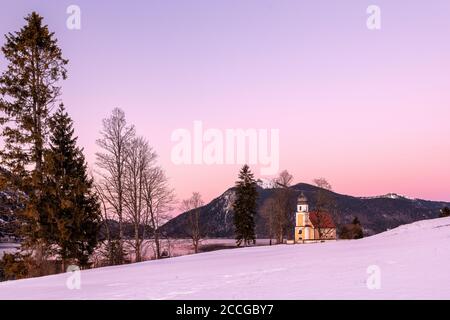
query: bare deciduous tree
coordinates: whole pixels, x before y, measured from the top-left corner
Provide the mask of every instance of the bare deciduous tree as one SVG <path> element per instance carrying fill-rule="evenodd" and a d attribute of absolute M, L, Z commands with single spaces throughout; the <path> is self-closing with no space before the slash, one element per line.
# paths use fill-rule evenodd
<path fill-rule="evenodd" d="M 287 188 L 291 185 L 293 180 L 293 176 L 286 170 L 283 170 L 275 180 L 276 185 L 283 188 Z"/>
<path fill-rule="evenodd" d="M 95 191 L 101 204 L 100 208 L 101 212 L 101 225 L 103 226 L 105 234 L 105 239 L 103 239 L 102 244 L 99 248 L 98 252 L 99 254 L 99 259 L 106 259 L 107 265 L 114 265 L 122 262 L 122 256 L 123 252 L 117 257 L 116 247 L 116 243 L 111 232 L 110 227 L 110 219 L 108 215 L 109 210 L 109 204 L 106 198 L 106 193 L 101 184 L 97 183 L 93 186 L 95 187 Z M 118 257 L 121 261 L 116 261 Z M 96 263 L 101 264 L 99 261 Z"/>
<path fill-rule="evenodd" d="M 143 198 L 145 202 L 144 217 L 144 225 L 150 227 L 153 233 L 153 239 L 155 246 L 155 253 L 156 259 L 161 259 L 161 239 L 160 228 L 169 218 L 169 213 L 172 209 L 175 197 L 174 191 L 169 187 L 168 180 L 163 170 L 159 167 L 155 166 L 146 170 L 145 174 L 145 178 L 143 182 L 143 192 L 144 190 Z"/>
<path fill-rule="evenodd" d="M 289 228 L 291 219 L 290 220 L 292 205 L 292 190 L 288 187 L 290 187 L 293 180 L 293 176 L 286 170 L 283 170 L 275 180 L 274 182 L 278 187 L 274 194 L 272 206 L 275 210 L 274 230 L 276 237 L 277 243 L 283 243 L 286 233 Z"/>
<path fill-rule="evenodd" d="M 198 253 L 199 244 L 201 240 L 202 236 L 200 225 L 200 209 L 204 204 L 204 203 L 199 192 L 193 192 L 192 196 L 188 199 L 183 200 L 181 205 L 181 209 L 186 212 L 187 216 L 187 220 L 186 231 L 192 242 L 194 248 L 194 252 Z"/>
<path fill-rule="evenodd" d="M 261 214 L 264 219 L 265 219 L 267 228 L 269 233 L 270 245 L 272 245 L 272 241 L 273 239 L 276 235 L 275 231 L 277 227 L 276 214 L 277 216 L 277 204 L 274 198 L 269 198 L 264 201 L 264 202 L 260 210 L 261 210 Z"/>
<path fill-rule="evenodd" d="M 97 140 L 97 144 L 103 149 L 103 152 L 96 152 L 97 159 L 96 164 L 101 170 L 99 171 L 104 198 L 112 208 L 118 219 L 119 223 L 119 242 L 120 250 L 123 250 L 123 226 L 124 188 L 123 184 L 126 164 L 126 148 L 135 135 L 135 131 L 134 126 L 127 125 L 124 112 L 118 108 L 114 108 L 110 117 L 103 120 L 103 128 L 101 132 L 101 138 Z"/>
<path fill-rule="evenodd" d="M 316 197 L 315 211 L 317 212 L 317 228 L 318 234 L 320 239 L 327 237 L 331 231 L 327 228 L 323 228 L 322 225 L 324 224 L 325 216 L 328 212 L 331 216 L 336 216 L 333 214 L 335 205 L 334 200 L 331 193 L 332 189 L 331 185 L 324 177 L 313 179 L 314 184 L 320 189 L 317 190 Z"/>
<path fill-rule="evenodd" d="M 317 178 L 313 180 L 314 184 L 318 187 L 322 189 L 331 191 L 332 190 L 332 186 L 331 185 L 325 178 L 321 177 L 322 178 Z"/>
<path fill-rule="evenodd" d="M 148 142 L 142 137 L 132 138 L 126 149 L 126 164 L 124 173 L 123 190 L 124 213 L 127 219 L 134 227 L 134 243 L 131 244 L 135 251 L 135 261 L 138 262 L 142 261 L 141 250 L 141 246 L 144 239 L 144 232 L 143 228 L 145 220 L 144 184 L 147 177 L 146 172 L 152 168 L 156 159 L 156 154 L 148 144 Z"/>

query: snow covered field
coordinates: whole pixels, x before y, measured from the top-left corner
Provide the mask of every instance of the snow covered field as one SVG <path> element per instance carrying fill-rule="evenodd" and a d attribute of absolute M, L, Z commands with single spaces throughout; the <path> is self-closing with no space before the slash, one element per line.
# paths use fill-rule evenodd
<path fill-rule="evenodd" d="M 301 245 L 284 245 L 224 250 L 128 265 L 93 269 L 81 272 L 81 288 L 70 290 L 66 285 L 69 273 L 39 278 L 0 283 L 0 299 L 434 299 L 450 299 L 450 217 L 413 223 L 365 239 Z M 369 289 L 366 282 L 368 278 L 373 280 L 374 274 L 367 273 L 368 268 L 372 270 L 379 268 L 380 289 Z"/>

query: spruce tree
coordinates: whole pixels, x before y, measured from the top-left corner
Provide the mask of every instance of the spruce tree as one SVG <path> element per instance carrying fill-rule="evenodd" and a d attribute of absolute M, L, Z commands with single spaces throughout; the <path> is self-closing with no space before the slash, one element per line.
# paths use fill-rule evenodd
<path fill-rule="evenodd" d="M 235 236 L 237 246 L 240 246 L 243 242 L 245 246 L 251 243 L 255 243 L 256 238 L 255 235 L 255 224 L 254 219 L 257 209 L 257 201 L 258 195 L 256 187 L 256 182 L 252 173 L 248 165 L 244 165 L 239 174 L 239 179 L 236 183 L 236 198 L 233 206 L 234 214 Z"/>
<path fill-rule="evenodd" d="M 62 105 L 61 105 L 50 121 L 51 131 L 49 148 L 45 154 L 45 180 L 47 187 L 47 210 L 50 214 L 50 224 L 53 231 L 51 241 L 58 246 L 58 253 L 63 263 L 63 269 L 68 260 L 77 262 L 82 267 L 87 267 L 89 258 L 97 244 L 97 238 L 100 222 L 100 209 L 98 199 L 93 189 L 93 180 L 87 176 L 87 166 L 81 149 L 76 146 L 77 139 L 74 135 L 73 122 Z"/>
<path fill-rule="evenodd" d="M 43 18 L 34 12 L 25 18 L 27 24 L 17 32 L 6 34 L 6 42 L 1 49 L 8 64 L 6 69 L 0 77 L 0 123 L 2 127 L 1 133 L 4 143 L 1 153 L 2 165 L 16 178 L 12 181 L 15 189 L 27 195 L 27 199 L 25 207 L 20 214 L 24 231 L 22 245 L 36 249 L 36 259 L 43 261 L 48 241 L 48 237 L 51 233 L 49 214 L 46 210 L 45 190 L 46 186 L 43 182 L 43 158 L 48 132 L 48 126 L 51 110 L 57 103 L 60 92 L 59 82 L 66 78 L 66 72 L 65 65 L 69 62 L 62 57 L 62 53 L 53 34 L 43 22 Z"/>

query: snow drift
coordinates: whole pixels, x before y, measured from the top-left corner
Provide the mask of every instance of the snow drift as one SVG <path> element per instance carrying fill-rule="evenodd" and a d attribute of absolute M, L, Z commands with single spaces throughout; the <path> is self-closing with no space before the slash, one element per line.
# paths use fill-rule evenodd
<path fill-rule="evenodd" d="M 416 222 L 362 240 L 344 240 L 335 242 L 299 245 L 283 245 L 225 250 L 156 261 L 81 271 L 81 289 L 68 289 L 66 285 L 69 274 L 65 274 L 0 283 L 0 299 L 450 299 L 450 217 Z M 370 276 L 367 271 L 370 266 L 377 266 L 380 271 L 380 289 L 369 289 L 366 282 Z"/>

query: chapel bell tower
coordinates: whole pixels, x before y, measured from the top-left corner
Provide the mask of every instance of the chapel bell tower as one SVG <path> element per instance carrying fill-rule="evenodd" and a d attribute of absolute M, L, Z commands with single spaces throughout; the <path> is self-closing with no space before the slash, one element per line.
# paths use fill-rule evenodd
<path fill-rule="evenodd" d="M 295 221 L 296 221 L 295 225 L 295 229 L 294 242 L 297 243 L 302 242 L 306 239 L 309 239 L 310 235 L 309 216 L 309 211 L 308 200 L 302 191 L 297 200 L 297 207 Z"/>
<path fill-rule="evenodd" d="M 302 192 L 300 196 L 298 197 L 297 202 L 297 212 L 300 213 L 305 213 L 309 212 L 308 204 L 308 200 L 307 199 Z"/>

